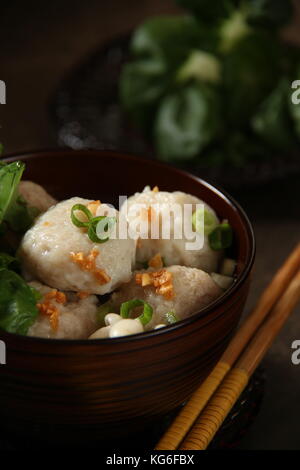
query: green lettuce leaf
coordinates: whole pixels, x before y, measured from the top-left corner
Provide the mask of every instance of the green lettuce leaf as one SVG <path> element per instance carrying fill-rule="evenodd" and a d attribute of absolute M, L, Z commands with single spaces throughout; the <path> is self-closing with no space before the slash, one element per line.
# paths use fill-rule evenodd
<path fill-rule="evenodd" d="M 26 232 L 33 222 L 39 211 L 37 209 L 28 207 L 27 202 L 18 194 L 18 186 L 25 168 L 25 164 L 19 161 L 8 164 L 0 165 L 0 233 L 5 232 L 5 224 L 8 224 L 10 229 L 16 232 L 21 233 Z"/>
<path fill-rule="evenodd" d="M 185 88 L 167 96 L 163 99 L 159 108 L 155 124 L 155 135 L 156 147 L 161 158 L 167 161 L 190 159 L 196 156 L 217 134 L 220 126 L 217 92 L 212 88 L 201 85 L 195 85 L 191 84 Z"/>
<path fill-rule="evenodd" d="M 7 269 L 0 269 L 0 328 L 1 328 L 8 332 L 26 335 L 30 326 L 34 323 L 38 315 L 38 310 L 36 305 L 39 295 L 36 290 L 32 289 L 19 275 L 14 272 Z"/>
<path fill-rule="evenodd" d="M 261 139 L 271 147 L 278 149 L 286 150 L 290 148 L 296 147 L 295 135 L 292 131 L 293 127 L 289 113 L 288 99 L 291 93 L 291 87 L 288 79 L 284 78 L 279 83 L 265 99 L 260 106 L 257 112 L 252 119 L 252 128 Z"/>
<path fill-rule="evenodd" d="M 11 208 L 12 208 L 15 203 L 18 196 L 18 186 L 25 168 L 25 164 L 21 162 L 17 161 L 10 164 L 1 166 L 0 169 L 0 223 L 2 223 L 7 217 Z"/>

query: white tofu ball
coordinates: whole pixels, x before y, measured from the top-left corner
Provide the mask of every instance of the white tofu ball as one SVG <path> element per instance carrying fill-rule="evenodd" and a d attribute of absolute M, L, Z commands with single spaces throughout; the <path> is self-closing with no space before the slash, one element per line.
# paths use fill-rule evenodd
<path fill-rule="evenodd" d="M 203 204 L 206 210 L 212 213 L 219 224 L 219 221 L 213 209 L 195 196 L 178 191 L 173 192 L 155 191 L 146 188 L 142 193 L 138 193 L 127 199 L 127 204 L 123 204 L 121 211 L 128 220 L 130 227 L 141 227 L 140 223 L 149 217 L 148 230 L 146 235 L 149 239 L 139 238 L 137 242 L 137 248 L 136 259 L 138 268 L 154 256 L 159 253 L 163 259 L 165 266 L 177 265 L 181 265 L 199 268 L 208 272 L 217 271 L 219 260 L 222 253 L 211 249 L 209 245 L 207 234 L 203 237 L 197 234 L 197 239 L 201 240 L 200 249 L 187 250 L 187 244 L 194 241 L 187 238 L 182 228 L 183 216 L 179 217 L 178 209 L 183 214 L 185 204 L 191 205 L 191 212 L 195 212 L 196 204 Z M 168 211 L 171 215 L 170 222 L 170 239 L 163 239 L 161 230 L 156 239 L 151 235 L 151 221 L 152 217 L 157 219 L 160 229 L 165 222 Z M 178 233 L 183 233 L 180 239 L 176 238 Z M 172 207 L 176 209 L 175 216 L 172 211 Z"/>
<path fill-rule="evenodd" d="M 155 328 L 155 326 L 166 323 L 166 313 L 173 312 L 179 320 L 186 318 L 201 310 L 223 294 L 222 289 L 212 280 L 210 275 L 199 269 L 181 266 L 170 266 L 161 271 L 171 273 L 171 279 L 173 294 L 170 298 L 157 292 L 157 289 L 152 285 L 143 286 L 137 283 L 136 274 L 140 274 L 158 272 L 151 269 L 139 271 L 135 273 L 130 283 L 125 284 L 116 292 L 112 294 L 111 301 L 114 311 L 118 311 L 122 303 L 134 299 L 140 299 L 150 304 L 153 309 L 152 321 L 145 326 L 146 330 Z M 137 310 L 136 315 L 142 313 Z M 136 312 L 133 312 L 134 317 Z"/>
<path fill-rule="evenodd" d="M 20 181 L 18 189 L 19 193 L 27 203 L 31 207 L 37 208 L 40 212 L 44 212 L 57 203 L 57 201 L 49 194 L 46 191 L 43 187 L 33 182 L 29 181 Z"/>
<path fill-rule="evenodd" d="M 130 280 L 135 256 L 135 242 L 131 239 L 120 239 L 112 236 L 109 240 L 103 243 L 94 243 L 89 237 L 85 228 L 80 228 L 74 225 L 71 219 L 71 209 L 76 204 L 87 205 L 94 202 L 76 197 L 57 204 L 39 217 L 32 228 L 26 233 L 21 243 L 19 254 L 24 266 L 25 271 L 31 273 L 35 278 L 48 285 L 58 289 L 77 292 L 82 291 L 92 294 L 105 294 L 112 291 L 121 284 Z M 94 215 L 106 214 L 107 205 L 101 204 Z M 115 210 L 116 223 L 114 229 L 117 235 L 120 221 L 119 213 Z"/>
<path fill-rule="evenodd" d="M 43 297 L 38 301 L 38 305 L 40 312 L 38 317 L 35 322 L 30 328 L 28 332 L 28 336 L 48 338 L 73 339 L 87 339 L 97 327 L 97 320 L 98 300 L 95 295 L 90 295 L 82 299 L 74 293 L 64 293 L 56 291 L 49 287 L 36 282 L 32 282 L 28 284 L 35 288 Z"/>

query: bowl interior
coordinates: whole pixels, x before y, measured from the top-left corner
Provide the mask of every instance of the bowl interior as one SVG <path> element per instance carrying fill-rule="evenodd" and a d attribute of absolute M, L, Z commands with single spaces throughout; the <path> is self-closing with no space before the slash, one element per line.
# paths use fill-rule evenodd
<path fill-rule="evenodd" d="M 158 186 L 160 190 L 171 191 L 179 190 L 196 196 L 203 200 L 213 207 L 221 219 L 228 219 L 233 228 L 234 236 L 234 248 L 231 254 L 237 261 L 237 282 L 222 296 L 222 300 L 236 290 L 250 272 L 253 263 L 255 247 L 253 231 L 250 222 L 241 207 L 227 194 L 197 177 L 172 167 L 153 161 L 111 151 L 91 151 L 56 150 L 22 154 L 7 158 L 8 161 L 20 159 L 26 163 L 26 168 L 23 178 L 31 180 L 42 185 L 48 192 L 59 200 L 77 196 L 94 199 L 99 199 L 103 202 L 114 204 L 118 209 L 120 196 L 128 196 L 141 191 L 147 184 L 151 187 Z M 206 308 L 205 312 L 214 307 L 215 303 Z M 157 329 L 155 334 L 161 333 Z M 218 304 L 221 299 L 217 299 Z"/>

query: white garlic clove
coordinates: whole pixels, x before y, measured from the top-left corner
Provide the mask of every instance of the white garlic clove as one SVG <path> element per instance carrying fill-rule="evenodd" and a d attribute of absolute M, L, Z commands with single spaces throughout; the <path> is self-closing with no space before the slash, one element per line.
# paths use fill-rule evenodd
<path fill-rule="evenodd" d="M 143 326 L 139 320 L 137 319 L 122 319 L 122 320 L 116 323 L 110 327 L 109 336 L 110 338 L 124 336 L 141 333 L 145 331 L 144 330 Z"/>
<path fill-rule="evenodd" d="M 118 322 L 122 320 L 122 317 L 120 315 L 113 313 L 109 313 L 105 316 L 104 321 L 106 326 L 111 326 Z"/>
<path fill-rule="evenodd" d="M 90 339 L 99 339 L 108 338 L 109 336 L 109 334 L 110 326 L 105 326 L 107 327 L 103 327 L 94 332 L 89 338 Z"/>

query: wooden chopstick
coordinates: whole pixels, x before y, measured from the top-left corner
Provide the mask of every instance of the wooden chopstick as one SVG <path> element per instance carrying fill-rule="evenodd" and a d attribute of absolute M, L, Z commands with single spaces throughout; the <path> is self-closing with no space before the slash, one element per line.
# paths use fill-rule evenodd
<path fill-rule="evenodd" d="M 257 332 L 234 367 L 226 377 L 206 406 L 201 414 L 179 448 L 181 450 L 202 450 L 206 449 L 247 384 L 252 374 L 255 370 L 296 305 L 300 300 L 300 270 L 288 287 L 285 293 L 272 310 L 267 319 Z"/>
<path fill-rule="evenodd" d="M 264 292 L 260 297 L 254 309 L 244 322 L 231 342 L 218 363 L 211 373 L 198 389 L 194 393 L 157 444 L 155 450 L 173 450 L 177 449 L 179 445 L 195 422 L 198 416 L 235 362 L 238 358 L 257 329 L 265 319 L 276 302 L 284 292 L 298 270 L 300 265 L 300 242 L 277 272 Z"/>

